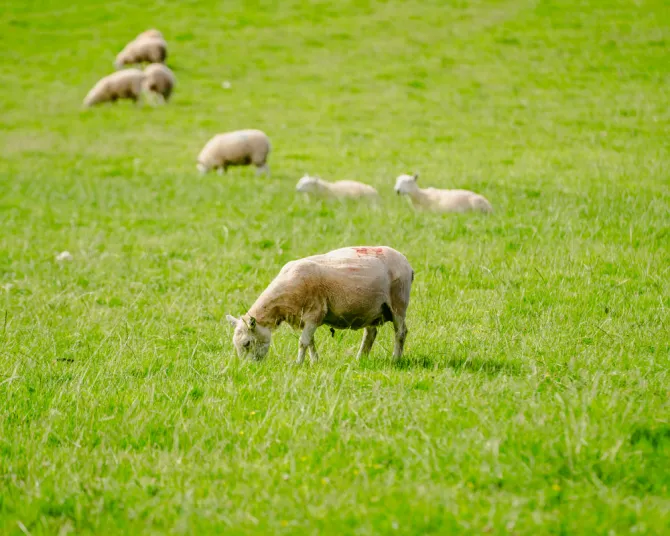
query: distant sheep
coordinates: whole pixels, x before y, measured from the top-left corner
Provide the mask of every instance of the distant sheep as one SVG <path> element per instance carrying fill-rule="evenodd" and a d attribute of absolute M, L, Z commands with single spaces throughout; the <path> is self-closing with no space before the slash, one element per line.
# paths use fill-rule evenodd
<path fill-rule="evenodd" d="M 239 319 L 227 314 L 227 319 L 234 328 L 233 343 L 240 357 L 248 356 L 256 360 L 263 359 L 268 354 L 272 331 L 284 322 L 301 331 L 297 364 L 302 364 L 308 348 L 312 364 L 319 359 L 313 338 L 316 329 L 324 324 L 336 329 L 365 329 L 363 339 L 357 358 L 369 353 L 377 334 L 377 328 L 388 321 L 393 322 L 395 330 L 394 360 L 398 360 L 402 355 L 407 332 L 405 321 L 414 273 L 405 256 L 388 246 L 372 247 L 362 246 L 344 248 L 287 263 L 245 315 Z"/>
<path fill-rule="evenodd" d="M 253 165 L 257 167 L 257 174 L 263 172 L 269 174 L 269 167 L 267 163 L 267 159 L 271 149 L 270 139 L 263 131 L 250 129 L 235 131 L 219 134 L 210 139 L 200 153 L 197 160 L 197 168 L 202 175 L 214 169 L 224 174 L 228 167 L 234 166 Z"/>
<path fill-rule="evenodd" d="M 419 174 L 415 173 L 414 175 L 400 175 L 396 181 L 395 190 L 398 195 L 408 195 L 414 208 L 427 209 L 442 212 L 458 212 L 477 211 L 489 213 L 493 210 L 489 201 L 481 195 L 465 190 L 443 190 L 432 188 L 420 189 L 417 183 Z"/>
<path fill-rule="evenodd" d="M 160 63 L 151 63 L 144 70 L 143 90 L 147 91 L 162 97 L 164 101 L 168 101 L 173 90 L 176 84 L 176 79 L 172 71 L 166 66 Z"/>
<path fill-rule="evenodd" d="M 342 199 L 351 198 L 355 199 L 366 198 L 372 200 L 378 200 L 379 198 L 377 190 L 371 186 L 360 182 L 347 180 L 333 182 L 329 182 L 317 177 L 305 175 L 298 182 L 296 186 L 296 191 L 319 197 Z"/>
<path fill-rule="evenodd" d="M 118 70 L 125 65 L 143 63 L 164 63 L 167 57 L 167 42 L 161 37 L 157 37 L 150 36 L 136 39 L 127 44 L 121 52 L 117 56 L 115 62 L 115 66 Z"/>
<path fill-rule="evenodd" d="M 138 69 L 132 68 L 113 73 L 99 80 L 86 96 L 83 103 L 85 107 L 88 107 L 105 102 L 114 102 L 119 99 L 129 99 L 137 102 L 141 94 L 144 77 L 144 72 Z"/>

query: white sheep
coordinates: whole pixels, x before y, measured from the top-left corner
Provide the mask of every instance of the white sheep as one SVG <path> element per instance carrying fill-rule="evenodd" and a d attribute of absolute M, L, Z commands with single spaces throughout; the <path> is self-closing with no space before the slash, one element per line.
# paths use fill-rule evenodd
<path fill-rule="evenodd" d="M 421 189 L 418 185 L 418 172 L 413 175 L 400 175 L 396 181 L 395 190 L 398 195 L 406 195 L 410 198 L 412 205 L 416 208 L 426 209 L 443 212 L 458 212 L 477 211 L 489 213 L 493 210 L 489 201 L 483 196 L 467 190 L 444 190 L 432 188 Z"/>
<path fill-rule="evenodd" d="M 85 107 L 89 107 L 98 104 L 109 101 L 114 102 L 119 99 L 130 99 L 137 102 L 141 95 L 144 72 L 138 69 L 132 68 L 115 72 L 109 75 L 104 77 L 96 83 L 86 96 L 83 103 Z"/>
<path fill-rule="evenodd" d="M 298 182 L 295 189 L 299 192 L 320 197 L 340 199 L 352 198 L 355 199 L 365 198 L 377 201 L 379 198 L 377 190 L 371 186 L 357 181 L 345 180 L 334 182 L 329 182 L 317 177 L 305 175 Z"/>
<path fill-rule="evenodd" d="M 161 63 L 151 63 L 144 70 L 143 90 L 160 96 L 165 101 L 169 100 L 171 94 L 176 84 L 176 79 L 173 72 L 166 66 Z"/>
<path fill-rule="evenodd" d="M 214 168 L 221 174 L 231 166 L 248 165 L 253 164 L 257 169 L 257 174 L 263 172 L 269 174 L 269 168 L 267 161 L 271 148 L 270 140 L 266 134 L 259 130 L 248 129 L 219 134 L 210 139 L 199 154 L 196 167 L 203 175 Z"/>
<path fill-rule="evenodd" d="M 316 255 L 287 263 L 245 315 L 239 319 L 227 314 L 227 319 L 234 328 L 233 343 L 240 357 L 248 356 L 256 360 L 264 359 L 269 349 L 272 331 L 284 322 L 301 331 L 297 364 L 302 364 L 308 348 L 312 364 L 319 359 L 313 339 L 316 329 L 323 324 L 339 329 L 364 329 L 363 341 L 358 352 L 358 358 L 369 353 L 377 334 L 377 328 L 388 321 L 393 322 L 395 332 L 394 361 L 402 356 L 407 331 L 405 320 L 414 273 L 405 256 L 388 246 L 358 246 L 338 249 L 322 255 Z"/>
<path fill-rule="evenodd" d="M 134 40 L 127 44 L 124 48 L 116 57 L 114 64 L 117 69 L 129 64 L 146 63 L 164 63 L 167 57 L 167 42 L 161 37 L 150 36 L 146 37 L 141 37 Z"/>

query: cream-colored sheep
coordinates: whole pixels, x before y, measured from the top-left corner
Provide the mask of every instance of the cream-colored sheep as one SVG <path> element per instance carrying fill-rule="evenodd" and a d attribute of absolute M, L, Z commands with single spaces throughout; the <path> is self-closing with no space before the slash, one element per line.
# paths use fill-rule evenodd
<path fill-rule="evenodd" d="M 144 73 L 139 69 L 132 68 L 115 72 L 99 80 L 86 96 L 83 103 L 85 107 L 87 107 L 109 101 L 114 102 L 119 99 L 129 99 L 137 102 L 141 95 Z"/>
<path fill-rule="evenodd" d="M 316 329 L 324 324 L 336 329 L 365 329 L 363 339 L 357 358 L 369 353 L 377 334 L 377 328 L 388 321 L 392 321 L 395 329 L 394 361 L 401 357 L 407 332 L 405 321 L 414 273 L 405 256 L 388 246 L 358 246 L 338 249 L 325 254 L 312 256 L 287 263 L 245 315 L 239 319 L 227 314 L 227 319 L 234 328 L 233 343 L 240 357 L 248 356 L 256 360 L 264 359 L 269 349 L 272 331 L 284 322 L 301 331 L 297 363 L 302 364 L 307 348 L 313 363 L 319 359 L 313 339 Z"/>
<path fill-rule="evenodd" d="M 333 182 L 329 182 L 317 177 L 305 175 L 298 182 L 295 189 L 299 192 L 320 197 L 343 199 L 350 198 L 357 199 L 364 198 L 377 201 L 379 198 L 377 190 L 371 186 L 360 182 L 348 180 Z"/>
<path fill-rule="evenodd" d="M 257 174 L 263 172 L 269 174 L 269 168 L 267 161 L 271 148 L 270 140 L 266 134 L 259 130 L 248 129 L 218 134 L 208 141 L 200 153 L 197 160 L 197 168 L 202 175 L 215 168 L 220 174 L 225 172 L 229 166 L 253 165 L 257 167 Z"/>
<path fill-rule="evenodd" d="M 167 43 L 163 38 L 150 36 L 136 39 L 127 44 L 121 52 L 117 55 L 114 66 L 118 69 L 128 64 L 147 63 L 164 63 L 167 56 Z"/>
<path fill-rule="evenodd" d="M 442 212 L 458 212 L 477 211 L 489 213 L 493 210 L 489 201 L 481 195 L 465 190 L 443 190 L 432 188 L 420 189 L 417 183 L 419 174 L 415 173 L 414 175 L 400 175 L 396 181 L 395 190 L 398 195 L 408 195 L 414 208 L 427 209 Z"/>
<path fill-rule="evenodd" d="M 154 94 L 161 96 L 164 101 L 169 100 L 171 94 L 176 84 L 176 79 L 172 71 L 166 65 L 159 63 L 153 63 L 144 68 L 144 74 L 143 89 Z"/>

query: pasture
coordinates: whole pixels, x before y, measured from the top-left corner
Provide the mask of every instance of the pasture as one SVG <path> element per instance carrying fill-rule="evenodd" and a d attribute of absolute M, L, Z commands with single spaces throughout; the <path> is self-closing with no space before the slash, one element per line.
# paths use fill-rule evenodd
<path fill-rule="evenodd" d="M 662 534 L 670 525 L 670 106 L 668 58 L 670 13 L 664 0 L 517 0 L 282 2 L 9 1 L 0 12 L 0 119 L 0 534 L 381 534 Z M 299 334 L 282 327 L 263 363 L 238 360 L 225 314 L 242 315 L 287 261 L 344 245 L 389 245 L 406 254 L 416 273 L 408 315 L 406 356 L 391 364 L 392 326 L 382 327 L 371 355 L 359 363 L 353 360 L 363 333 L 318 329 L 316 336 L 321 362 L 295 367 Z M 164 32 L 177 85 L 170 104 L 155 107 L 124 102 L 81 111 L 81 100 L 99 78 L 112 72 L 115 54 L 138 33 L 153 26 Z M 272 140 L 271 177 L 256 177 L 251 167 L 198 177 L 195 156 L 213 133 L 260 127 Z M 414 212 L 392 189 L 397 175 L 419 171 L 423 187 L 466 188 L 488 197 L 494 214 L 446 215 Z M 372 183 L 383 197 L 379 210 L 354 202 L 306 202 L 294 189 L 304 173 Z M 54 260 L 65 249 L 73 255 L 71 263 Z"/>

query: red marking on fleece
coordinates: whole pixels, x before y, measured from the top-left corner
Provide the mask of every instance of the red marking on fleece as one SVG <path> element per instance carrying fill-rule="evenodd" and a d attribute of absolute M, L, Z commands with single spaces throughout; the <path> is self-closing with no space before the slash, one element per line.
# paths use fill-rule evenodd
<path fill-rule="evenodd" d="M 359 256 L 367 255 L 382 256 L 383 256 L 383 249 L 381 248 L 356 247 L 354 248 L 353 248 Z"/>

